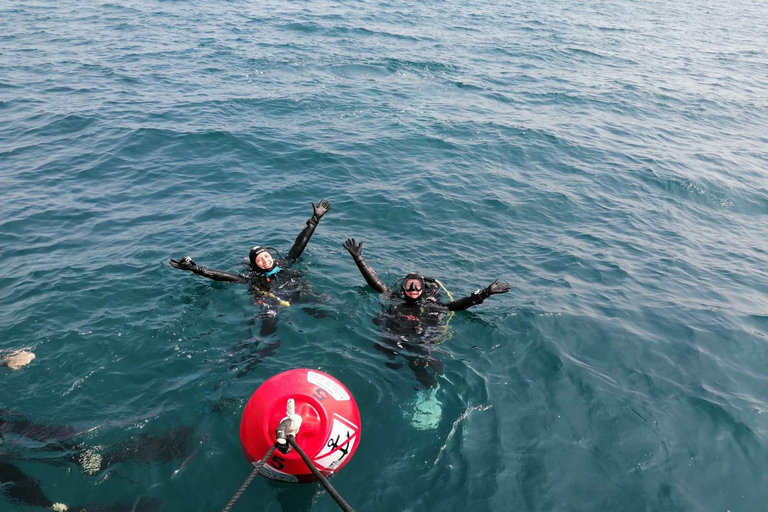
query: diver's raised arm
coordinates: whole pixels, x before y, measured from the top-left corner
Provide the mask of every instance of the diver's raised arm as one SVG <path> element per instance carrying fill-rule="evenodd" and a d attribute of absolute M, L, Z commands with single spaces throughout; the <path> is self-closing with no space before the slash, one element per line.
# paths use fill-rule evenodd
<path fill-rule="evenodd" d="M 302 254 L 317 225 L 321 219 L 331 208 L 331 203 L 326 200 L 321 200 L 317 206 L 312 202 L 313 214 L 306 222 L 306 226 L 301 232 L 296 239 L 286 258 L 289 263 L 295 262 Z"/>
<path fill-rule="evenodd" d="M 378 292 L 381 293 L 389 292 L 390 290 L 381 280 L 376 273 L 365 261 L 362 255 L 362 246 L 363 242 L 357 243 L 353 238 L 349 238 L 342 246 L 349 252 L 366 281 L 369 286 Z"/>
<path fill-rule="evenodd" d="M 173 267 L 182 270 L 192 272 L 203 277 L 217 281 L 226 282 L 243 283 L 247 282 L 244 276 L 218 270 L 205 268 L 198 265 L 187 255 L 180 260 L 171 259 L 169 264 Z"/>
<path fill-rule="evenodd" d="M 450 311 L 458 311 L 465 310 L 472 306 L 480 304 L 492 294 L 507 293 L 510 289 L 510 285 L 507 283 L 499 283 L 499 279 L 497 279 L 484 289 L 479 289 L 468 296 L 451 302 L 445 305 Z"/>

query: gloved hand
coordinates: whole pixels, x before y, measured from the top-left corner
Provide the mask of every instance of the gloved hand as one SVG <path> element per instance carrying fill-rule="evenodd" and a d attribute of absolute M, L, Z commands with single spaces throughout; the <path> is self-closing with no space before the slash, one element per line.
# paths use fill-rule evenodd
<path fill-rule="evenodd" d="M 170 264 L 175 268 L 187 271 L 193 271 L 197 269 L 197 264 L 192 260 L 190 256 L 184 256 L 181 260 L 177 260 L 171 259 Z"/>
<path fill-rule="evenodd" d="M 357 243 L 354 238 L 349 238 L 344 242 L 343 247 L 355 258 L 362 258 L 362 248 L 363 242 Z"/>
<path fill-rule="evenodd" d="M 490 296 L 494 294 L 507 293 L 511 287 L 509 283 L 499 283 L 499 279 L 497 279 L 486 287 L 484 291 Z"/>
<path fill-rule="evenodd" d="M 325 199 L 321 200 L 317 206 L 313 203 L 311 203 L 313 207 L 313 216 L 318 222 L 326 212 L 327 213 L 331 208 L 331 203 Z"/>

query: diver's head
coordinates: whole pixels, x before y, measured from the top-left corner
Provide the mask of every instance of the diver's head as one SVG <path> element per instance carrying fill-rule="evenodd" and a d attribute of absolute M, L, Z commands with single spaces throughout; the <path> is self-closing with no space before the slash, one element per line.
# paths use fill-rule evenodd
<path fill-rule="evenodd" d="M 424 292 L 425 284 L 423 277 L 415 273 L 410 273 L 404 277 L 401 287 L 406 299 L 415 300 L 419 299 Z"/>
<path fill-rule="evenodd" d="M 249 253 L 249 259 L 253 270 L 260 271 L 268 271 L 274 268 L 275 262 L 272 256 L 267 248 L 259 246 L 254 246 Z"/>

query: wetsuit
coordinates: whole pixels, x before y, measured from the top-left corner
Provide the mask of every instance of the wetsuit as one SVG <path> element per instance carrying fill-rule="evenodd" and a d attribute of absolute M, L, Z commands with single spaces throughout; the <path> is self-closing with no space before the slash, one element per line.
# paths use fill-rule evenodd
<path fill-rule="evenodd" d="M 7 434 L 11 434 L 40 442 L 62 442 L 67 441 L 81 434 L 82 432 L 69 426 L 61 426 L 57 425 L 51 426 L 38 424 L 26 419 L 17 413 L 13 413 L 9 411 L 0 410 L 0 438 Z"/>
<path fill-rule="evenodd" d="M 81 441 L 74 441 L 77 437 L 87 432 L 64 425 L 43 425 L 29 420 L 18 413 L 0 410 L 0 453 L 9 458 L 21 458 L 15 454 L 25 452 L 34 453 L 45 452 L 44 460 L 56 460 L 51 454 L 61 455 L 58 461 L 78 462 L 82 466 L 86 458 L 95 453 Z M 116 463 L 133 460 L 165 462 L 188 455 L 192 450 L 192 440 L 195 432 L 193 426 L 185 426 L 165 431 L 159 435 L 144 432 L 121 440 L 99 454 L 97 467 L 83 468 L 86 473 L 103 470 Z M 38 446 L 29 448 L 23 438 L 34 441 Z"/>
<path fill-rule="evenodd" d="M 12 503 L 34 507 L 40 507 L 51 510 L 65 510 L 69 512 L 157 512 L 162 507 L 159 499 L 141 498 L 132 503 L 73 505 L 64 506 L 55 503 L 46 496 L 39 481 L 26 474 L 17 466 L 6 461 L 0 460 L 0 493 L 9 499 Z"/>
<path fill-rule="evenodd" d="M 470 295 L 459 300 L 446 303 L 441 302 L 440 286 L 431 278 L 424 278 L 424 289 L 420 297 L 415 300 L 410 299 L 401 291 L 392 291 L 387 286 L 383 292 L 390 301 L 382 312 L 374 318 L 374 322 L 382 328 L 382 343 L 374 345 L 376 349 L 386 354 L 392 361 L 398 355 L 405 358 L 418 381 L 426 388 L 434 388 L 438 383 L 433 373 L 440 375 L 444 374 L 444 365 L 440 360 L 431 355 L 432 348 L 444 339 L 447 329 L 447 319 L 452 312 L 465 309 L 483 301 Z M 391 361 L 386 365 L 396 369 L 398 364 Z M 370 278 L 377 279 L 374 274 Z M 368 266 L 368 271 L 373 272 Z"/>
<path fill-rule="evenodd" d="M 259 349 L 258 344 L 277 331 L 278 310 L 295 302 L 323 302 L 323 298 L 313 294 L 311 286 L 303 277 L 301 272 L 290 268 L 300 258 L 323 215 L 332 207 L 328 201 L 323 200 L 316 207 L 313 203 L 314 214 L 306 221 L 306 226 L 299 234 L 285 258 L 275 259 L 270 269 L 261 269 L 255 262 L 254 255 L 268 249 L 257 246 L 253 248 L 249 257 L 250 263 L 246 273 L 238 274 L 199 266 L 187 257 L 179 261 L 171 260 L 173 266 L 216 281 L 248 284 L 255 303 L 261 308 L 259 316 L 261 323 L 259 334 L 260 339 L 248 339 L 234 345 L 231 349 L 234 359 L 230 369 L 241 366 L 236 377 L 240 377 L 252 369 L 263 359 L 272 355 L 280 346 L 280 340 L 275 340 Z"/>
<path fill-rule="evenodd" d="M 445 336 L 447 329 L 447 317 L 450 311 L 439 301 L 440 289 L 436 283 L 425 280 L 427 284 L 422 295 L 423 300 L 415 301 L 405 300 L 403 294 L 388 292 L 390 302 L 372 322 L 380 326 L 382 335 L 381 343 L 374 344 L 374 348 L 386 354 L 390 360 L 386 365 L 391 368 L 398 368 L 403 365 L 394 361 L 398 355 L 404 357 L 420 383 L 427 388 L 436 387 L 437 381 L 428 368 L 438 375 L 444 374 L 444 366 L 440 360 L 431 355 L 432 347 L 438 344 Z"/>
<path fill-rule="evenodd" d="M 172 265 L 216 281 L 238 283 L 248 283 L 257 294 L 265 295 L 270 292 L 285 300 L 301 290 L 296 287 L 289 287 L 284 291 L 291 278 L 290 268 L 301 255 L 305 249 L 320 220 L 316 214 L 306 221 L 306 227 L 300 232 L 285 259 L 275 260 L 271 269 L 261 269 L 252 262 L 246 274 L 237 274 L 208 268 L 197 265 L 192 262 L 193 266 L 189 268 L 184 268 L 174 265 L 172 259 Z"/>
<path fill-rule="evenodd" d="M 95 474 L 117 463 L 127 461 L 151 461 L 166 462 L 189 455 L 193 447 L 194 427 L 184 427 L 167 431 L 158 436 L 142 433 L 119 442 L 102 453 L 98 453 L 72 440 L 83 432 L 68 426 L 58 425 L 43 425 L 29 420 L 15 412 L 0 410 L 0 492 L 14 503 L 51 509 L 54 504 L 44 493 L 39 482 L 10 461 L 30 459 L 24 452 L 45 452 L 43 458 L 31 457 L 31 460 L 51 462 L 57 465 L 70 462 L 78 462 L 86 474 Z M 70 506 L 67 511 L 96 510 L 106 511 L 157 510 L 160 503 L 156 500 L 141 499 L 134 503 L 104 505 Z M 28 449 L 24 438 L 43 445 Z"/>
<path fill-rule="evenodd" d="M 445 303 L 439 302 L 440 288 L 435 279 L 431 278 L 424 278 L 425 282 L 425 288 L 422 294 L 415 300 L 407 297 L 402 291 L 394 292 L 388 287 L 383 282 L 376 273 L 365 261 L 362 254 L 353 254 L 353 258 L 361 273 L 369 286 L 378 292 L 383 294 L 387 294 L 389 298 L 399 298 L 410 305 L 432 305 L 437 308 L 449 311 L 461 311 L 480 304 L 493 293 L 485 289 L 480 289 L 465 297 Z"/>
<path fill-rule="evenodd" d="M 426 387 L 433 387 L 437 385 L 437 380 L 427 368 L 431 368 L 438 374 L 442 374 L 444 370 L 443 364 L 431 355 L 431 348 L 441 342 L 446 329 L 449 312 L 465 310 L 481 303 L 493 293 L 504 293 L 509 290 L 509 285 L 505 283 L 500 284 L 496 281 L 484 289 L 478 290 L 467 296 L 445 303 L 441 302 L 441 287 L 436 279 L 410 274 L 405 277 L 401 289 L 394 291 L 386 285 L 366 262 L 362 255 L 362 243 L 358 244 L 350 238 L 343 246 L 349 251 L 361 273 L 370 287 L 390 299 L 390 304 L 373 321 L 382 328 L 382 344 L 374 346 L 392 359 L 398 355 L 404 356 L 420 383 Z M 421 293 L 415 300 L 406 294 L 404 287 L 409 278 L 420 280 L 422 285 Z M 386 365 L 393 368 L 399 366 L 390 362 Z"/>

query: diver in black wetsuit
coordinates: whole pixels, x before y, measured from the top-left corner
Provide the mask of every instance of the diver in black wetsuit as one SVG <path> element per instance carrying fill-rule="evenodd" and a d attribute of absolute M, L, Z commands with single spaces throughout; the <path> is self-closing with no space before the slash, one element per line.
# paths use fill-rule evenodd
<path fill-rule="evenodd" d="M 80 510 L 111 512 L 156 510 L 160 503 L 156 500 L 142 498 L 134 503 L 120 503 L 107 505 L 67 506 L 55 503 L 45 495 L 39 482 L 25 473 L 10 460 L 49 462 L 58 465 L 66 465 L 74 462 L 81 466 L 84 473 L 91 475 L 104 471 L 116 464 L 131 461 L 147 461 L 165 462 L 184 457 L 189 457 L 193 447 L 194 428 L 190 426 L 170 430 L 158 435 L 142 433 L 123 440 L 102 451 L 96 451 L 75 439 L 85 432 L 66 425 L 45 425 L 33 422 L 16 412 L 0 410 L 0 491 L 14 503 L 70 512 Z M 37 446 L 30 448 L 26 439 L 34 441 Z"/>
<path fill-rule="evenodd" d="M 271 247 L 255 246 L 250 250 L 248 272 L 244 274 L 236 274 L 198 266 L 188 255 L 180 260 L 170 259 L 171 266 L 217 281 L 248 284 L 256 304 L 261 307 L 261 319 L 260 336 L 263 341 L 277 330 L 277 311 L 280 306 L 287 307 L 293 302 L 316 302 L 319 298 L 314 295 L 308 282 L 301 278 L 301 272 L 291 271 L 291 266 L 302 254 L 322 217 L 331 209 L 331 203 L 323 199 L 317 206 L 312 202 L 313 214 L 306 222 L 306 226 L 298 236 L 285 259 L 277 259 L 270 254 Z M 255 343 L 251 340 L 247 340 L 234 348 L 248 348 L 248 353 L 244 358 L 248 367 L 240 370 L 238 377 L 247 372 L 264 357 L 272 355 L 280 345 L 279 339 L 254 353 Z"/>
<path fill-rule="evenodd" d="M 78 505 L 65 505 L 61 503 L 55 503 L 45 495 L 39 482 L 22 471 L 19 467 L 4 461 L 0 459 L 0 493 L 6 496 L 12 503 L 34 507 L 39 507 L 58 512 L 157 512 L 160 508 L 160 501 L 156 499 L 140 498 L 133 503 L 98 504 Z"/>
<path fill-rule="evenodd" d="M 424 277 L 413 272 L 395 282 L 400 284 L 399 290 L 393 291 L 383 283 L 376 273 L 365 261 L 362 255 L 362 242 L 358 243 L 351 237 L 342 245 L 351 255 L 369 286 L 378 292 L 386 295 L 394 301 L 383 313 L 374 319 L 375 324 L 382 326 L 385 346 L 375 345 L 377 349 L 382 351 L 392 358 L 399 354 L 404 356 L 415 373 L 418 381 L 427 388 L 437 386 L 437 380 L 426 368 L 431 367 L 439 374 L 443 373 L 442 363 L 430 355 L 431 347 L 435 345 L 446 326 L 446 312 L 465 310 L 481 303 L 491 295 L 508 292 L 511 286 L 507 283 L 500 283 L 498 279 L 483 289 L 478 290 L 465 297 L 445 303 L 440 302 L 441 283 L 434 278 Z M 391 368 L 397 366 L 388 364 Z"/>

